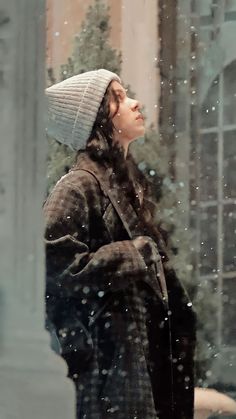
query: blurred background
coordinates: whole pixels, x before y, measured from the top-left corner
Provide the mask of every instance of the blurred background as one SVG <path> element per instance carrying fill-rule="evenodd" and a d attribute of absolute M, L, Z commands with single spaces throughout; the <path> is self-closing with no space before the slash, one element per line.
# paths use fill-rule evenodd
<path fill-rule="evenodd" d="M 120 0 L 87 0 L 47 0 L 46 51 L 46 77 L 48 86 L 75 74 L 98 68 L 105 68 L 119 73 L 130 94 L 136 97 L 142 102 L 146 119 L 147 133 L 145 139 L 139 139 L 131 148 L 141 170 L 150 178 L 158 204 L 157 218 L 169 232 L 171 250 L 175 266 L 191 297 L 198 315 L 198 347 L 196 356 L 197 372 L 197 386 L 212 387 L 236 397 L 236 255 L 235 243 L 236 223 L 236 28 L 236 0 Z M 47 163 L 47 192 L 49 192 L 61 175 L 67 172 L 75 156 L 50 138 Z"/>

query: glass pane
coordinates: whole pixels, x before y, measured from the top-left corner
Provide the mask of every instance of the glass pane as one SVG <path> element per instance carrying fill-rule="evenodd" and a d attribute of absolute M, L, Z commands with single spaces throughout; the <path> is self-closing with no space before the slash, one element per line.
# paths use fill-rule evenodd
<path fill-rule="evenodd" d="M 200 149 L 201 147 L 200 163 L 201 167 L 200 174 L 200 194 L 201 200 L 217 200 L 217 162 L 218 142 L 218 138 L 216 134 L 207 134 L 201 136 L 201 142 Z"/>
<path fill-rule="evenodd" d="M 236 131 L 231 131 L 229 132 L 225 132 L 224 137 L 224 168 L 223 166 L 224 174 L 223 180 L 224 192 L 224 196 L 227 200 L 227 198 L 236 198 Z"/>
<path fill-rule="evenodd" d="M 224 16 L 224 18 L 225 22 L 234 21 L 236 20 L 236 11 L 229 11 L 231 12 L 226 12 Z"/>
<path fill-rule="evenodd" d="M 196 12 L 197 10 L 196 0 L 191 0 L 191 10 L 192 12 Z"/>
<path fill-rule="evenodd" d="M 211 15 L 211 0 L 199 0 L 199 7 L 201 16 L 206 16 Z"/>
<path fill-rule="evenodd" d="M 211 33 L 208 28 L 208 27 L 206 28 L 202 27 L 201 32 L 199 34 L 199 38 L 201 42 L 201 43 L 205 44 L 204 47 L 205 47 L 210 43 L 211 39 L 210 40 L 211 34 Z"/>
<path fill-rule="evenodd" d="M 219 78 L 217 77 L 213 82 L 210 88 L 206 98 L 203 104 L 201 114 L 201 124 L 203 128 L 207 128 L 217 126 L 218 124 L 218 120 L 219 98 Z"/>
<path fill-rule="evenodd" d="M 224 71 L 224 125 L 231 124 L 235 124 L 236 122 L 236 111 L 235 113 L 236 107 L 236 76 L 235 78 L 236 70 L 236 61 L 235 61 L 227 67 Z"/>
<path fill-rule="evenodd" d="M 231 11 L 235 11 L 236 9 L 236 4 L 235 0 L 225 0 L 225 11 L 227 12 Z"/>
<path fill-rule="evenodd" d="M 215 273 L 217 268 L 217 208 L 215 205 L 214 207 L 210 207 L 203 209 L 201 216 L 200 223 L 200 268 L 201 274 L 206 274 Z"/>
<path fill-rule="evenodd" d="M 223 288 L 223 328 L 222 332 L 223 338 L 223 343 L 232 346 L 236 346 L 236 309 L 235 311 L 236 303 L 236 277 L 232 279 L 224 279 Z"/>
<path fill-rule="evenodd" d="M 224 271 L 232 271 L 236 270 L 236 205 L 225 205 L 224 210 L 223 218 L 224 238 L 223 255 Z"/>

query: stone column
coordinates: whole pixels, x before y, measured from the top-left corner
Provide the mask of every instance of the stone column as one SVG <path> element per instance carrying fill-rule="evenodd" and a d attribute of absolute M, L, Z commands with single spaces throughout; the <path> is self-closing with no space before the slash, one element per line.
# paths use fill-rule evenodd
<path fill-rule="evenodd" d="M 50 350 L 49 337 L 44 328 L 44 275 L 43 223 L 41 211 L 46 181 L 45 161 L 46 153 L 46 141 L 44 135 L 44 116 L 45 112 L 44 91 L 44 70 L 45 4 L 44 0 L 0 0 L 0 125 L 1 129 L 0 152 L 0 415 L 1 419 L 75 419 L 75 397 L 73 384 L 66 376 L 66 367 L 63 361 Z"/>

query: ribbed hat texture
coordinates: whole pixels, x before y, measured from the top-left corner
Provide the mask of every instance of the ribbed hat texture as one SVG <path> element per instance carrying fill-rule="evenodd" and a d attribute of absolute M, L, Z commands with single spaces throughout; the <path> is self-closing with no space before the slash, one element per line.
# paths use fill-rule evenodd
<path fill-rule="evenodd" d="M 66 145 L 75 150 L 85 147 L 87 141 L 91 133 L 93 125 L 96 119 L 97 113 L 109 83 L 113 80 L 120 82 L 120 78 L 116 74 L 104 69 L 86 72 L 69 78 L 46 89 L 46 95 L 48 98 L 48 119 L 47 130 L 48 134 L 61 143 Z"/>

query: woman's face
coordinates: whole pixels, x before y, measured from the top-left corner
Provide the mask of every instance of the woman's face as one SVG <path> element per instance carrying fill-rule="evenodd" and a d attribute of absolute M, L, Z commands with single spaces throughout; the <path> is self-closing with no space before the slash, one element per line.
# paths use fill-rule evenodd
<path fill-rule="evenodd" d="M 122 85 L 118 81 L 113 81 L 111 85 L 112 90 L 115 92 L 115 96 L 118 98 L 119 104 L 118 111 L 117 108 L 117 103 L 115 98 L 111 99 L 110 106 L 110 115 L 111 115 L 113 124 L 115 128 L 113 137 L 115 142 L 116 141 L 118 142 L 127 150 L 129 143 L 138 138 L 143 136 L 145 132 L 144 119 L 142 114 L 140 110 L 141 106 L 137 100 L 129 98 L 126 93 L 126 91 Z"/>

